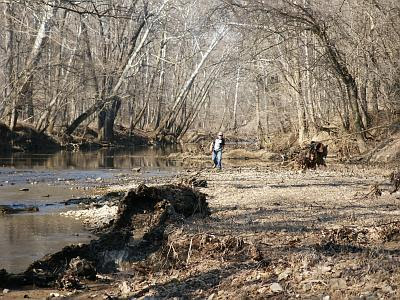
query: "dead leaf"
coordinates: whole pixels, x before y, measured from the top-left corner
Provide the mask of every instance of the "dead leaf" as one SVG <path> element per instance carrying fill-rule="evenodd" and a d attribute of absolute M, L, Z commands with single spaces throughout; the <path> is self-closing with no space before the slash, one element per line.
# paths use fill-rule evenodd
<path fill-rule="evenodd" d="M 347 284 L 346 281 L 342 278 L 334 278 L 330 280 L 330 285 L 332 289 L 338 289 L 340 290 L 345 289 L 347 288 Z"/>
<path fill-rule="evenodd" d="M 280 281 L 288 278 L 291 273 L 292 273 L 290 268 L 286 268 L 285 270 L 278 275 L 278 281 Z"/>
<path fill-rule="evenodd" d="M 270 290 L 275 293 L 278 293 L 283 291 L 283 289 L 281 285 L 279 283 L 275 282 L 276 283 L 272 283 L 270 287 Z"/>

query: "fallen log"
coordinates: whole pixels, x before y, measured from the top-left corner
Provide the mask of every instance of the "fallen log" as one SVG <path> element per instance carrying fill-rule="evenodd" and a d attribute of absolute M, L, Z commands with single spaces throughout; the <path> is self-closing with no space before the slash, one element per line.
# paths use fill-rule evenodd
<path fill-rule="evenodd" d="M 28 212 L 38 212 L 39 210 L 40 209 L 36 206 L 20 206 L 4 205 L 0 205 L 0 215 L 4 215 L 21 213 Z"/>

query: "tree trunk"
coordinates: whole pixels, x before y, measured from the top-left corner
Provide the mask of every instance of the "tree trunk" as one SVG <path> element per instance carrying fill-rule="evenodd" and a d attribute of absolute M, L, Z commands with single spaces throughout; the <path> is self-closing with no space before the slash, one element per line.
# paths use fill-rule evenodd
<path fill-rule="evenodd" d="M 48 41 L 48 33 L 50 29 L 51 25 L 51 21 L 54 17 L 57 10 L 57 5 L 55 4 L 59 1 L 52 1 L 52 5 L 48 5 L 45 10 L 40 27 L 37 33 L 35 41 L 29 56 L 24 70 L 19 77 L 16 82 L 14 89 L 14 93 L 12 94 L 15 99 L 13 102 L 13 110 L 10 124 L 10 128 L 14 129 L 19 115 L 17 111 L 23 104 L 27 104 L 27 98 L 29 104 L 30 100 L 32 91 L 32 84 L 34 69 L 38 64 L 41 57 L 43 51 Z"/>
<path fill-rule="evenodd" d="M 260 113 L 261 115 L 260 109 L 261 95 L 264 88 L 263 78 L 260 76 L 258 76 L 257 80 L 256 101 L 256 117 L 257 131 L 257 135 L 259 142 L 259 149 L 264 149 L 265 147 L 265 143 L 264 132 L 261 121 L 261 118 Z"/>
<path fill-rule="evenodd" d="M 310 50 L 308 32 L 303 32 L 304 38 L 304 48 L 303 46 L 304 52 L 305 68 L 303 84 L 302 93 L 304 101 L 305 111 L 308 120 L 307 125 L 307 131 L 315 131 L 316 127 L 315 109 L 312 94 L 311 74 L 310 70 L 311 66 L 310 61 Z"/>
<path fill-rule="evenodd" d="M 17 103 L 17 99 L 15 98 L 13 98 L 12 104 L 12 108 L 10 120 L 9 126 L 12 131 L 15 129 L 19 115 L 18 110 Z"/>
<path fill-rule="evenodd" d="M 167 45 L 166 40 L 166 35 L 164 32 L 163 39 L 161 49 L 160 72 L 158 81 L 157 94 L 157 102 L 155 115 L 154 128 L 158 128 L 160 126 L 161 118 L 161 114 L 163 98 L 165 82 L 165 67 L 166 49 Z"/>
<path fill-rule="evenodd" d="M 293 100 L 297 110 L 297 125 L 298 143 L 301 145 L 308 137 L 308 125 L 306 117 L 306 109 L 305 98 L 304 93 L 300 59 L 301 55 L 298 51 L 302 50 L 299 46 L 299 41 L 297 40 L 293 42 L 297 49 L 294 55 L 293 61 L 287 61 L 285 60 L 285 56 L 281 46 L 278 46 L 281 58 L 279 61 L 281 65 L 281 70 L 282 74 L 289 85 L 290 89 L 289 93 Z M 281 123 L 281 127 L 284 131 L 283 125 Z M 293 64 L 289 65 L 290 62 Z"/>
<path fill-rule="evenodd" d="M 338 80 L 338 86 L 341 92 L 342 97 L 341 97 L 343 109 L 341 113 L 340 114 L 342 121 L 343 128 L 348 132 L 350 131 L 350 113 L 349 106 L 348 95 L 344 88 L 343 87 L 343 83 L 339 78 L 335 78 Z"/>
<path fill-rule="evenodd" d="M 147 40 L 152 24 L 148 22 L 148 25 L 145 30 L 141 38 L 139 43 L 136 48 L 136 40 L 132 41 L 133 45 L 130 54 L 127 58 L 125 65 L 123 66 L 123 70 L 117 82 L 112 89 L 110 97 L 105 97 L 100 99 L 96 99 L 95 103 L 92 105 L 85 111 L 76 118 L 66 129 L 64 133 L 68 135 L 72 134 L 80 124 L 93 114 L 103 109 L 107 104 L 112 103 L 112 99 L 117 96 L 122 86 L 126 81 L 130 74 L 131 70 L 134 65 L 134 61 Z M 135 35 L 138 38 L 140 34 L 144 27 L 140 25 Z M 162 11 L 163 4 L 159 11 Z"/>
<path fill-rule="evenodd" d="M 333 43 L 328 36 L 326 31 L 319 26 L 318 24 L 314 24 L 313 32 L 319 37 L 326 49 L 329 57 L 338 75 L 343 82 L 346 87 L 349 97 L 350 105 L 352 112 L 354 123 L 355 134 L 359 150 L 362 154 L 367 148 L 364 131 L 364 124 L 363 124 L 359 106 L 359 96 L 357 84 L 354 78 L 348 69 L 343 59 Z"/>
<path fill-rule="evenodd" d="M 3 99 L 9 99 L 10 94 L 12 89 L 14 73 L 14 61 L 13 56 L 15 55 L 14 50 L 14 33 L 13 29 L 14 25 L 13 23 L 14 15 L 13 3 L 6 3 L 5 6 L 4 12 L 6 24 L 5 33 L 5 51 L 6 55 L 5 72 L 5 84 L 3 92 Z M 12 111 L 14 106 L 15 107 L 14 103 L 5 103 L 6 107 L 5 111 L 7 112 L 7 107 L 11 117 Z"/>
<path fill-rule="evenodd" d="M 239 87 L 240 73 L 240 67 L 238 67 L 237 70 L 236 83 L 235 90 L 235 94 L 233 108 L 233 124 L 232 128 L 234 132 L 237 130 L 237 114 L 238 96 Z"/>
<path fill-rule="evenodd" d="M 364 125 L 361 118 L 359 103 L 360 102 L 357 84 L 354 77 L 350 72 L 342 55 L 337 49 L 335 44 L 328 34 L 326 25 L 319 17 L 315 15 L 313 10 L 306 4 L 302 6 L 294 1 L 285 0 L 284 3 L 290 8 L 287 10 L 279 8 L 275 10 L 279 16 L 292 21 L 296 24 L 302 24 L 318 38 L 326 51 L 329 59 L 333 66 L 333 68 L 346 87 L 354 120 L 355 135 L 360 152 L 364 152 L 367 147 L 364 132 Z"/>
<path fill-rule="evenodd" d="M 210 44 L 206 52 L 205 52 L 188 79 L 182 87 L 179 92 L 177 96 L 173 106 L 170 111 L 167 115 L 162 121 L 159 127 L 155 131 L 155 135 L 156 137 L 162 133 L 168 130 L 172 122 L 176 117 L 182 107 L 187 94 L 192 86 L 192 85 L 200 70 L 210 54 L 215 48 L 225 35 L 228 30 L 224 29 L 222 31 L 216 34 L 213 40 Z"/>
<path fill-rule="evenodd" d="M 196 98 L 192 107 L 188 112 L 188 114 L 186 118 L 182 120 L 182 123 L 177 126 L 181 129 L 177 133 L 177 139 L 181 139 L 190 127 L 194 122 L 202 106 L 207 98 L 209 94 L 209 91 L 219 73 L 219 69 L 217 69 L 214 75 L 207 79 L 203 86 L 201 88 L 199 92 L 197 93 Z"/>
<path fill-rule="evenodd" d="M 365 136 L 363 123 L 358 104 L 358 94 L 356 88 L 352 86 L 354 84 L 350 84 L 350 86 L 347 86 L 347 91 L 349 96 L 350 106 L 352 111 L 353 123 L 355 131 L 355 134 L 359 150 L 362 153 L 366 151 L 367 150 L 367 146 L 365 140 Z"/>
<path fill-rule="evenodd" d="M 144 96 L 144 104 L 141 110 L 136 116 L 133 122 L 132 127 L 133 128 L 135 128 L 140 121 L 144 115 L 146 109 L 149 109 L 149 104 L 151 97 L 152 88 L 154 84 L 157 74 L 156 72 L 153 72 L 151 78 L 148 82 Z M 160 47 L 159 52 L 157 58 L 156 65 L 155 69 L 158 69 L 160 65 L 161 60 L 159 59 L 162 57 L 165 45 L 164 41 L 162 41 Z M 161 82 L 161 77 L 160 80 Z"/>
<path fill-rule="evenodd" d="M 27 88 L 23 95 L 25 110 L 25 117 L 27 122 L 29 123 L 33 123 L 34 121 L 34 114 L 33 95 L 33 76 L 32 76 L 27 85 Z"/>
<path fill-rule="evenodd" d="M 370 99 L 369 103 L 370 107 L 369 108 L 372 112 L 376 120 L 374 121 L 378 122 L 379 113 L 379 109 L 378 98 L 380 82 L 379 79 L 375 78 L 374 78 L 371 84 L 372 84 L 370 95 Z"/>
<path fill-rule="evenodd" d="M 298 131 L 298 141 L 301 146 L 307 139 L 307 133 L 306 116 L 304 106 L 304 104 L 299 94 L 295 94 L 295 100 L 297 111 Z"/>
<path fill-rule="evenodd" d="M 115 96 L 100 112 L 98 118 L 98 137 L 99 141 L 110 142 L 114 139 L 114 123 L 121 105 L 121 99 Z"/>

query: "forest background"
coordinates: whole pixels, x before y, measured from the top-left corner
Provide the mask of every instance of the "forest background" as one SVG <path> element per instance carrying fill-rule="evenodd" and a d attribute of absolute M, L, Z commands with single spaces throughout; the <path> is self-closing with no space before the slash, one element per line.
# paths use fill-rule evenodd
<path fill-rule="evenodd" d="M 323 134 L 329 139 L 340 140 L 343 148 L 356 153 L 364 153 L 398 130 L 400 115 L 400 2 L 396 0 L 203 0 L 199 1 L 173 0 L 110 0 L 98 1 L 52 0 L 0 1 L 1 17 L 0 76 L 0 120 L 13 131 L 22 123 L 49 135 L 68 136 L 94 129 L 98 141 L 112 141 L 115 128 L 121 128 L 132 134 L 139 129 L 155 141 L 177 142 L 190 132 L 214 132 L 222 130 L 236 136 L 257 140 L 260 148 L 270 147 L 284 136 L 301 144 Z"/>

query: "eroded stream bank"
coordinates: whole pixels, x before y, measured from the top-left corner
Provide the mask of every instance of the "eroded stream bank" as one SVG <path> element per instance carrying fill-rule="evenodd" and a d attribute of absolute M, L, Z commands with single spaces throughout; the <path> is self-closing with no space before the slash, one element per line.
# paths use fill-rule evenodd
<path fill-rule="evenodd" d="M 136 189 L 129 191 L 118 203 L 118 212 L 114 220 L 102 228 L 98 228 L 100 238 L 92 240 L 89 244 L 69 246 L 58 252 L 35 262 L 24 272 L 16 275 L 9 274 L 3 270 L 0 274 L 0 287 L 13 286 L 34 285 L 44 287 L 56 287 L 68 289 L 78 289 L 82 288 L 81 278 L 95 280 L 96 274 L 113 272 L 124 267 L 123 264 L 130 264 L 147 258 L 152 254 L 161 251 L 159 255 L 168 249 L 163 248 L 164 233 L 168 226 L 181 224 L 185 218 L 196 216 L 207 216 L 209 212 L 204 194 L 195 191 L 188 187 L 173 185 L 157 187 L 148 187 L 140 184 Z"/>
<path fill-rule="evenodd" d="M 126 184 L 131 174 L 140 172 L 141 182 L 153 177 L 173 176 L 180 165 L 167 159 L 163 155 L 173 150 L 139 148 L 133 149 L 104 149 L 94 152 L 59 152 L 51 154 L 37 154 L 17 153 L 0 156 L 0 206 L 9 207 L 16 211 L 29 207 L 38 208 L 38 212 L 12 214 L 0 216 L 0 269 L 4 268 L 11 272 L 18 273 L 26 269 L 29 264 L 49 253 L 53 253 L 70 244 L 89 242 L 94 236 L 83 226 L 82 221 L 60 216 L 60 212 L 72 209 L 63 205 L 66 200 L 97 195 L 110 185 Z"/>

